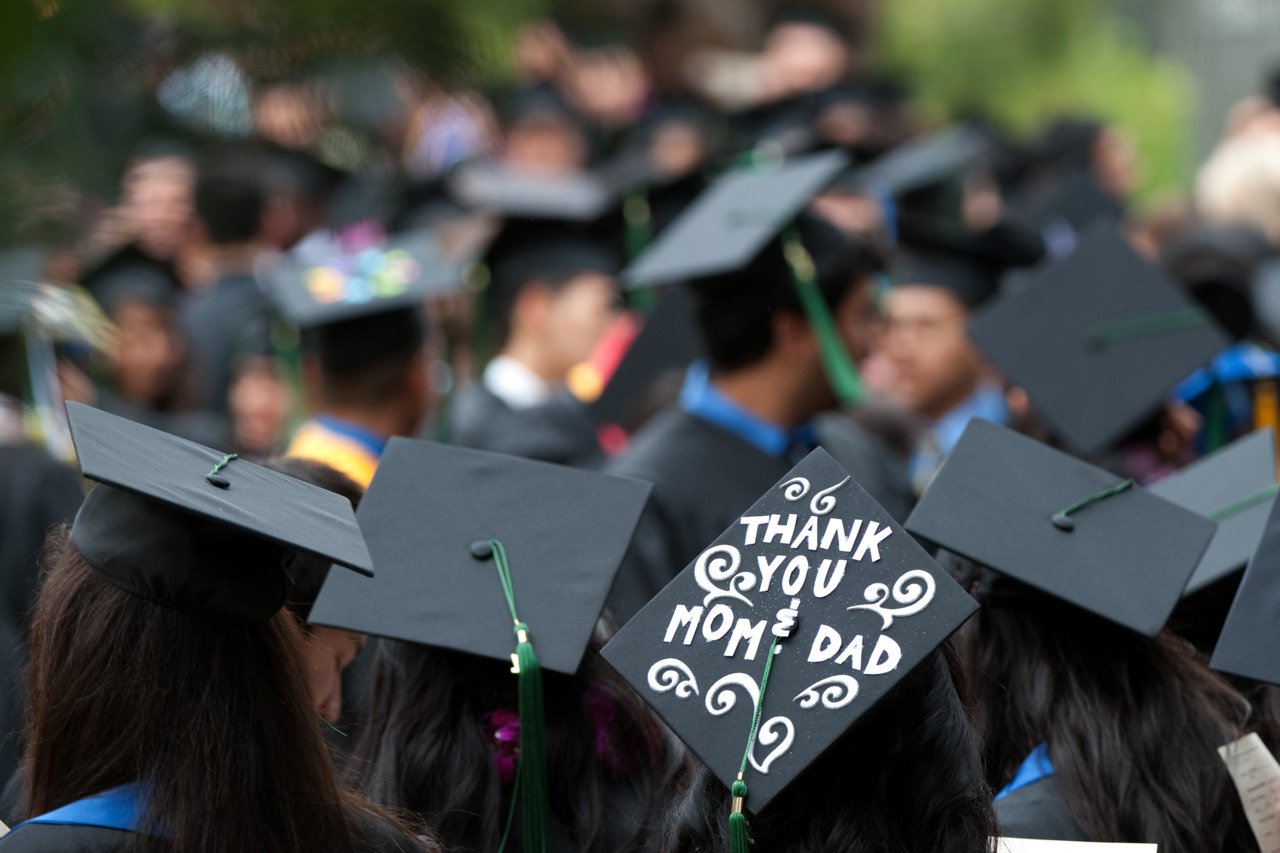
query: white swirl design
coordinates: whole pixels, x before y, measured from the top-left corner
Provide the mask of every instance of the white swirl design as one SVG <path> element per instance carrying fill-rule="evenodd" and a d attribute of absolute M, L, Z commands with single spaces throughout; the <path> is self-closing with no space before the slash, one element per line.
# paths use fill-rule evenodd
<path fill-rule="evenodd" d="M 810 489 L 810 481 L 803 477 L 796 477 L 784 482 L 781 486 L 785 500 L 793 502 L 799 500 L 807 495 Z"/>
<path fill-rule="evenodd" d="M 664 693 L 674 690 L 676 697 L 683 699 L 699 692 L 696 677 L 684 661 L 674 658 L 667 658 L 658 661 L 651 666 L 647 678 L 649 688 L 655 692 Z"/>
<path fill-rule="evenodd" d="M 843 487 L 851 479 L 847 475 L 842 481 L 827 489 L 817 492 L 812 499 L 809 506 L 812 514 L 819 516 L 827 515 L 834 509 L 837 503 L 834 493 Z"/>
<path fill-rule="evenodd" d="M 930 574 L 923 570 L 912 570 L 899 577 L 891 591 L 885 583 L 875 583 L 866 588 L 864 595 L 869 604 L 849 606 L 848 610 L 863 609 L 875 612 L 882 617 L 882 630 L 888 629 L 892 625 L 895 618 L 915 615 L 922 611 L 931 603 L 936 591 L 936 582 Z M 895 608 L 884 606 L 890 597 L 897 603 L 905 606 Z"/>
<path fill-rule="evenodd" d="M 789 750 L 795 739 L 795 727 L 790 718 L 779 716 L 770 719 L 761 724 L 756 741 L 767 747 L 777 742 L 779 744 L 765 756 L 764 761 L 757 761 L 753 743 L 749 758 L 751 765 L 762 774 L 767 774 L 774 761 Z"/>
<path fill-rule="evenodd" d="M 754 588 L 756 581 L 755 575 L 748 572 L 736 574 L 741 564 L 741 554 L 735 546 L 728 544 L 714 545 L 702 552 L 695 563 L 695 583 L 708 594 L 703 599 L 704 605 L 721 598 L 734 598 L 753 608 L 753 602 L 742 593 Z M 717 586 L 717 582 L 729 581 L 727 588 Z"/>
<path fill-rule="evenodd" d="M 726 675 L 713 684 L 705 699 L 705 706 L 708 712 L 716 717 L 727 713 L 736 705 L 737 697 L 733 690 L 734 686 L 742 688 L 749 698 L 753 709 L 759 700 L 759 687 L 752 677 L 744 673 L 739 672 Z"/>
<path fill-rule="evenodd" d="M 851 676 L 839 674 L 819 680 L 805 689 L 792 700 L 799 702 L 801 709 L 813 709 L 820 701 L 824 708 L 834 710 L 842 708 L 851 703 L 858 693 L 858 682 Z"/>

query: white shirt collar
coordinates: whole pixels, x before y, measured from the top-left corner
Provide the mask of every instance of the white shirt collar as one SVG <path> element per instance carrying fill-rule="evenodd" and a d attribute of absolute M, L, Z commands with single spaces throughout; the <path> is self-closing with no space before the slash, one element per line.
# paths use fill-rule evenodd
<path fill-rule="evenodd" d="M 512 409 L 524 409 L 543 404 L 553 396 L 554 386 L 539 377 L 523 363 L 509 356 L 499 355 L 491 360 L 483 372 L 482 380 L 486 388 Z"/>

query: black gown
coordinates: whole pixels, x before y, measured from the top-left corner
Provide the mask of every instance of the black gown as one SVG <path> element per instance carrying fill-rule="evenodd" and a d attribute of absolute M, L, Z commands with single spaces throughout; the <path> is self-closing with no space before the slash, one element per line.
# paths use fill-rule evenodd
<path fill-rule="evenodd" d="M 613 616 L 620 625 L 633 615 L 791 469 L 793 461 L 773 457 L 721 427 L 671 405 L 637 433 L 627 451 L 610 463 L 607 472 L 653 482 L 654 489 L 627 557 L 617 577 L 609 600 Z M 899 458 L 862 428 L 848 419 L 834 414 L 816 421 L 820 444 L 895 518 L 902 520 L 911 509 L 910 486 Z"/>
<path fill-rule="evenodd" d="M 548 462 L 586 468 L 598 468 L 604 459 L 596 434 L 596 426 L 585 406 L 565 391 L 542 404 L 525 409 L 513 409 L 477 381 L 459 391 L 452 402 L 447 437 L 450 442 L 462 446 L 492 451 Z"/>
<path fill-rule="evenodd" d="M 1014 791 L 996 801 L 995 806 L 1000 835 L 1007 837 L 1069 841 L 1086 841 L 1090 840 L 1069 813 L 1065 804 L 1058 793 L 1052 776 L 1048 776 Z"/>

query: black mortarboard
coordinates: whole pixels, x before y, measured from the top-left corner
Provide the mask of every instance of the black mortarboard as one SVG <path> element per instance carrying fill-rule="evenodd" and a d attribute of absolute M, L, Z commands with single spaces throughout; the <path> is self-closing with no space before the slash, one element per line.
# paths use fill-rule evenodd
<path fill-rule="evenodd" d="M 462 266 L 443 257 L 426 234 L 403 235 L 380 247 L 370 247 L 354 252 L 337 252 L 321 263 L 308 263 L 298 258 L 287 258 L 272 274 L 270 294 L 282 314 L 301 329 L 308 346 L 315 350 L 326 373 L 341 373 L 357 370 L 391 354 L 412 351 L 421 345 L 426 332 L 421 303 L 429 296 L 459 287 L 465 275 Z"/>
<path fill-rule="evenodd" d="M 693 301 L 689 293 L 681 288 L 670 288 L 660 299 L 644 321 L 644 325 L 631 343 L 598 398 L 592 401 L 589 408 L 598 422 L 625 425 L 630 421 L 633 410 L 651 388 L 665 373 L 686 367 L 701 354 Z"/>
<path fill-rule="evenodd" d="M 1280 502 L 1273 502 L 1260 544 L 1250 560 L 1211 658 L 1210 666 L 1216 670 L 1280 686 L 1280 564 Z"/>
<path fill-rule="evenodd" d="M 1171 388 L 1231 344 L 1229 339 L 1183 291 L 1158 269 L 1139 257 L 1115 228 L 1102 224 L 1089 231 L 1072 254 L 1042 270 L 1025 286 L 989 304 L 968 328 L 971 339 L 1014 383 L 1028 391 L 1034 408 L 1074 452 L 1087 456 L 1103 451 L 1133 430 L 1161 406 Z"/>
<path fill-rule="evenodd" d="M 709 276 L 745 267 L 771 239 L 795 219 L 814 195 L 826 186 L 849 162 L 846 154 L 835 151 L 799 158 L 775 168 L 748 168 L 734 171 L 719 179 L 681 215 L 625 273 L 626 280 L 633 286 L 657 285 Z"/>
<path fill-rule="evenodd" d="M 1260 542 L 1277 490 L 1277 468 L 1274 432 L 1270 429 L 1260 429 L 1150 486 L 1150 492 L 1217 523 L 1216 533 L 1185 589 L 1185 594 L 1192 594 L 1244 568 Z"/>
<path fill-rule="evenodd" d="M 617 200 L 612 186 L 601 176 L 586 172 L 567 175 L 553 175 L 515 170 L 489 163 L 472 163 L 460 166 L 453 171 L 448 180 L 449 193 L 462 204 L 505 216 L 583 222 L 590 222 L 604 215 Z"/>
<path fill-rule="evenodd" d="M 1009 203 L 1014 214 L 1038 228 L 1047 228 L 1059 223 L 1065 224 L 1078 233 L 1085 230 L 1101 221 L 1114 226 L 1124 218 L 1124 206 L 1122 202 L 1102 188 L 1087 171 L 1074 171 L 1059 179 L 1029 189 Z"/>
<path fill-rule="evenodd" d="M 900 250 L 889 270 L 889 277 L 894 287 L 918 286 L 923 285 L 942 288 L 950 292 L 968 308 L 974 308 L 986 301 L 998 290 L 1003 268 L 989 260 L 961 252 L 921 248 L 905 248 Z"/>
<path fill-rule="evenodd" d="M 1216 524 L 1113 475 L 1002 426 L 974 418 L 922 496 L 905 524 L 913 534 L 1056 598 L 1150 637 L 1161 631 L 1213 535 Z"/>
<path fill-rule="evenodd" d="M 291 587 L 285 564 L 295 551 L 309 552 L 371 577 L 373 565 L 348 501 L 332 492 L 177 437 L 77 403 L 67 403 L 67 414 L 83 475 L 100 483 L 88 494 L 71 528 L 71 540 L 89 563 L 115 586 L 164 606 L 213 615 L 256 620 L 268 619 L 282 607 Z"/>
<path fill-rule="evenodd" d="M 361 504 L 357 515 L 379 573 L 375 584 L 349 583 L 350 577 L 331 573 L 310 614 L 313 622 L 507 661 L 514 646 L 512 622 L 493 559 L 475 554 L 475 546 L 488 552 L 487 540 L 500 540 L 509 558 L 516 610 L 526 624 L 543 669 L 575 674 L 651 489 L 642 482 L 498 454 L 393 437 Z"/>
<path fill-rule="evenodd" d="M 604 648 L 603 655 L 728 787 L 736 778 L 750 742 L 745 775 L 747 808 L 758 812 L 972 614 L 978 606 L 870 496 L 822 448 L 812 452 L 656 596 Z M 770 660 L 756 739 L 752 738 L 753 710 Z M 770 658 L 771 642 L 791 617 L 795 624 Z"/>
<path fill-rule="evenodd" d="M 933 135 L 901 145 L 877 159 L 873 164 L 852 171 L 841 183 L 853 187 L 886 192 L 896 196 L 903 196 L 964 175 L 982 156 L 989 146 L 989 139 L 977 128 L 962 124 L 948 128 Z"/>
<path fill-rule="evenodd" d="M 976 308 L 997 293 L 1006 270 L 1037 263 L 1044 255 L 1044 243 L 1038 236 L 1009 222 L 1002 222 L 981 232 L 971 232 L 967 228 L 929 217 L 903 215 L 899 220 L 899 252 L 889 271 L 889 277 L 894 286 L 927 285 L 944 288 L 952 293 L 969 309 Z"/>

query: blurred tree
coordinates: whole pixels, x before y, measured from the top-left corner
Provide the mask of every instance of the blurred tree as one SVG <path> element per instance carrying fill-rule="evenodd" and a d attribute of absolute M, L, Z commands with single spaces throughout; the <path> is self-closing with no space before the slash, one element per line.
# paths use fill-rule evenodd
<path fill-rule="evenodd" d="M 1135 138 L 1144 173 L 1142 196 L 1148 198 L 1164 189 L 1184 188 L 1189 183 L 1193 87 L 1188 74 L 1178 65 L 1147 50 L 1135 25 L 1113 14 L 1104 0 L 887 0 L 881 4 L 878 42 L 882 64 L 913 82 L 921 107 L 929 118 L 940 121 L 967 113 L 982 113 L 1018 133 L 1032 132 L 1047 120 L 1063 114 L 1093 116 L 1122 127 Z"/>

